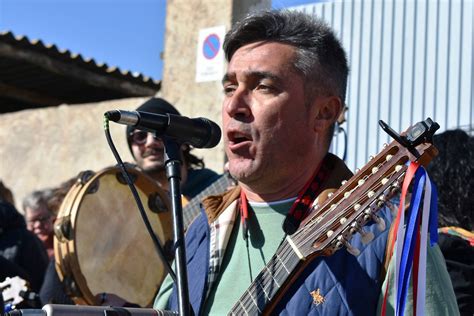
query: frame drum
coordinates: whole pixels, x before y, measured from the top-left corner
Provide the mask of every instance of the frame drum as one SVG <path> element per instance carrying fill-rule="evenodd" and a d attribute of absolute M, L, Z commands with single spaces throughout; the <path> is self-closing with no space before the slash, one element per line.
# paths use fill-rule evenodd
<path fill-rule="evenodd" d="M 68 295 L 79 305 L 101 305 L 96 296 L 104 292 L 114 294 L 129 302 L 138 304 L 143 307 L 151 306 L 166 272 L 146 228 L 132 194 L 118 167 L 109 167 L 97 173 L 89 171 L 82 172 L 65 197 L 60 209 L 55 225 L 54 249 L 56 269 Z M 136 187 L 152 227 L 159 239 L 162 246 L 172 239 L 172 218 L 168 196 L 153 179 L 137 169 L 128 166 L 127 169 Z"/>

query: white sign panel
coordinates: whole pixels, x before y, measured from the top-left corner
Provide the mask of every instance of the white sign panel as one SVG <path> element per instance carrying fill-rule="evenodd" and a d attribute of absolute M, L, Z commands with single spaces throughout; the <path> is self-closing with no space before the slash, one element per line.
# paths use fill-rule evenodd
<path fill-rule="evenodd" d="M 200 30 L 199 35 L 197 51 L 196 70 L 196 82 L 220 81 L 224 73 L 224 54 L 222 49 L 222 45 L 225 34 L 225 26 L 219 26 L 215 27 Z"/>

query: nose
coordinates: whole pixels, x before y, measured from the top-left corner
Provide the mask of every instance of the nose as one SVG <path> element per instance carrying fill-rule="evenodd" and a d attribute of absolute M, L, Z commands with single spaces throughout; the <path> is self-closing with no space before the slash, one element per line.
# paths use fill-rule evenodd
<path fill-rule="evenodd" d="M 251 116 L 251 109 L 249 105 L 249 97 L 244 88 L 239 87 L 232 95 L 227 97 L 224 101 L 224 109 L 227 114 L 231 117 L 236 118 L 241 117 L 243 118 Z"/>
<path fill-rule="evenodd" d="M 160 144 L 162 143 L 161 139 L 154 134 L 154 133 L 149 132 L 148 131 L 146 140 L 145 145 L 146 146 L 148 147 L 153 145 Z"/>

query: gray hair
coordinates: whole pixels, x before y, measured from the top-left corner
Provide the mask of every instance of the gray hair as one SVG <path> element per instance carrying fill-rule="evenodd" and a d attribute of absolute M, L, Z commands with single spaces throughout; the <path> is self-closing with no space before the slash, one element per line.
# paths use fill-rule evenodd
<path fill-rule="evenodd" d="M 31 193 L 24 197 L 22 205 L 24 212 L 26 213 L 27 208 L 34 209 L 41 208 L 39 207 L 45 206 L 51 214 L 51 212 L 48 208 L 47 205 L 47 201 L 50 196 L 51 196 L 52 192 L 52 190 L 49 189 L 45 190 L 39 190 L 31 192 Z"/>
<path fill-rule="evenodd" d="M 305 90 L 311 97 L 320 94 L 337 95 L 343 103 L 345 98 L 348 74 L 349 70 L 345 51 L 331 28 L 321 19 L 312 17 L 304 13 L 284 10 L 282 11 L 264 11 L 253 14 L 236 23 L 226 35 L 223 46 L 227 61 L 230 61 L 234 53 L 241 47 L 259 41 L 269 41 L 278 42 L 294 46 L 296 50 L 296 56 L 293 67 L 306 78 Z"/>

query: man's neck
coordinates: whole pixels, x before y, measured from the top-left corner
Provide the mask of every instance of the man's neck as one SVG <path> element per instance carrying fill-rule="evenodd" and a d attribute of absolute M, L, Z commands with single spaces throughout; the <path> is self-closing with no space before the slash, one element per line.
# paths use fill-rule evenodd
<path fill-rule="evenodd" d="M 301 168 L 295 172 L 291 173 L 291 177 L 279 180 L 274 183 L 261 183 L 247 184 L 239 182 L 240 185 L 244 191 L 249 201 L 260 202 L 269 202 L 278 201 L 291 198 L 297 196 L 306 183 L 311 180 L 317 167 L 322 163 L 324 157 L 315 159 L 313 164 L 306 164 L 312 167 L 305 168 Z"/>
<path fill-rule="evenodd" d="M 308 181 L 310 181 L 314 173 L 315 169 L 313 168 L 309 168 L 306 170 L 301 170 L 301 172 L 290 179 L 286 179 L 286 181 L 279 181 L 278 185 L 272 186 L 268 186 L 248 185 L 243 183 L 239 183 L 244 191 L 249 201 L 258 202 L 270 202 L 283 200 L 291 198 L 296 197 Z"/>

